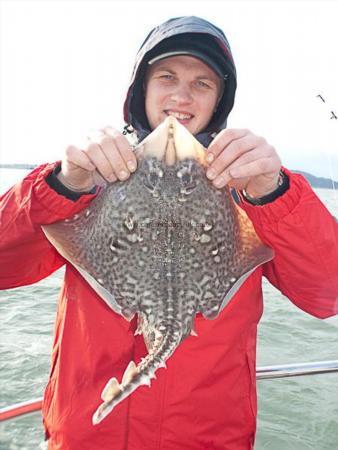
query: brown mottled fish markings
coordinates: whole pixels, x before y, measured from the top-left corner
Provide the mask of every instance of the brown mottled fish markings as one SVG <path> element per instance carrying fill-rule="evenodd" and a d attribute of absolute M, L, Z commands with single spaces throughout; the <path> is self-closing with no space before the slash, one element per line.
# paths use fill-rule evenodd
<path fill-rule="evenodd" d="M 227 188 L 221 190 L 215 189 L 205 175 L 205 150 L 185 128 L 172 117 L 168 118 L 136 148 L 139 163 L 138 170 L 126 181 L 111 184 L 94 200 L 86 210 L 69 220 L 43 227 L 47 237 L 62 255 L 74 265 L 88 282 L 113 310 L 129 320 L 138 315 L 138 333 L 142 334 L 148 349 L 148 354 L 137 367 L 133 361 L 128 366 L 121 382 L 114 378 L 110 379 L 102 393 L 102 403 L 93 416 L 93 424 L 98 423 L 111 412 L 114 407 L 141 385 L 149 385 L 157 369 L 165 367 L 165 363 L 182 341 L 192 334 L 195 315 L 200 312 L 208 319 L 216 318 L 244 280 L 257 266 L 271 259 L 274 253 L 260 242 L 249 219 L 234 203 Z"/>

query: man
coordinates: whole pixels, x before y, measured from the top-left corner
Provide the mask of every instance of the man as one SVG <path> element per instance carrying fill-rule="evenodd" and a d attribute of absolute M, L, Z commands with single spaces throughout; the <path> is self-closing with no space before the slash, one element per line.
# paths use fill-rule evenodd
<path fill-rule="evenodd" d="M 240 205 L 250 217 L 261 239 L 276 251 L 274 260 L 258 268 L 245 282 L 217 319 L 208 322 L 197 314 L 195 325 L 199 338 L 187 338 L 167 362 L 167 369 L 159 371 L 150 389 L 142 386 L 115 408 L 111 414 L 95 427 L 90 423 L 106 381 L 113 375 L 120 380 L 130 359 L 137 363 L 147 353 L 142 336 L 135 336 L 136 322 L 129 323 L 112 311 L 94 292 L 75 269 L 68 262 L 58 308 L 50 378 L 45 392 L 43 414 L 50 450 L 222 450 L 253 449 L 256 424 L 255 354 L 257 325 L 262 313 L 261 278 L 265 276 L 297 305 L 309 313 L 322 318 L 338 314 L 337 224 L 302 177 L 283 169 L 275 149 L 263 139 L 246 130 L 225 129 L 227 117 L 233 105 L 236 86 L 236 73 L 229 45 L 222 31 L 204 20 L 192 16 L 170 20 L 154 29 L 140 49 L 125 104 L 124 117 L 135 138 L 141 140 L 169 115 L 173 115 L 206 146 L 210 163 L 206 174 L 218 189 L 228 183 L 240 194 Z M 35 170 L 20 184 L 12 188 L 2 199 L 1 288 L 8 288 L 37 282 L 66 263 L 44 236 L 39 225 L 67 218 L 85 207 L 97 193 L 96 173 L 109 182 L 126 180 L 136 170 L 137 162 L 127 139 L 111 127 L 106 127 L 85 149 L 69 146 L 61 164 L 46 165 Z M 16 271 L 11 270 L 15 259 Z"/>

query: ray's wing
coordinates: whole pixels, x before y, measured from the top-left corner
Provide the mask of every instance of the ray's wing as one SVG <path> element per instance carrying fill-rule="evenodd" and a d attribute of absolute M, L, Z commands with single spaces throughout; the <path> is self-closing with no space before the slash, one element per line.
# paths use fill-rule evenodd
<path fill-rule="evenodd" d="M 238 250 L 235 255 L 233 264 L 236 275 L 238 278 L 226 295 L 222 304 L 221 309 L 225 306 L 228 301 L 234 294 L 253 271 L 259 266 L 273 259 L 274 255 L 274 251 L 262 243 L 257 234 L 252 223 L 243 210 L 235 204 L 238 215 L 239 228 L 240 232 L 240 237 L 238 245 Z"/>
<path fill-rule="evenodd" d="M 42 229 L 50 242 L 62 256 L 74 266 L 88 283 L 98 294 L 115 312 L 124 316 L 127 320 L 131 320 L 136 311 L 133 308 L 125 299 L 117 298 L 114 291 L 113 277 L 108 275 L 111 268 L 111 260 L 105 256 L 107 253 L 107 248 L 113 240 L 114 233 L 117 234 L 113 222 L 109 231 L 109 237 L 104 231 L 98 232 L 105 228 L 104 221 L 107 208 L 104 208 L 104 195 L 102 194 L 94 200 L 93 200 L 88 208 L 68 219 L 52 224 L 42 226 Z M 106 282 L 109 277 L 109 283 Z"/>
<path fill-rule="evenodd" d="M 235 213 L 237 220 L 237 225 L 238 235 L 236 241 L 236 246 L 231 259 L 231 264 L 227 263 L 226 270 L 226 275 L 221 279 L 220 286 L 222 290 L 222 295 L 217 299 L 210 301 L 201 308 L 202 315 L 208 319 L 213 319 L 217 317 L 245 281 L 253 272 L 257 267 L 273 259 L 274 255 L 274 251 L 262 243 L 256 232 L 252 223 L 243 210 L 234 203 Z"/>

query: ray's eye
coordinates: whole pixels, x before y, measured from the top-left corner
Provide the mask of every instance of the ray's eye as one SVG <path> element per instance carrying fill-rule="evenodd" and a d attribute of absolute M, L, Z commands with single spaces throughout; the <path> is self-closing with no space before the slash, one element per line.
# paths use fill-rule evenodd
<path fill-rule="evenodd" d="M 154 186 L 156 185 L 159 179 L 158 174 L 155 171 L 151 172 L 148 176 L 148 180 L 151 185 Z"/>
<path fill-rule="evenodd" d="M 197 185 L 192 173 L 192 168 L 190 163 L 188 166 L 184 166 L 180 169 L 179 169 L 177 173 L 177 177 L 181 180 L 180 195 L 179 201 L 184 202 L 182 201 L 186 201 L 187 196 L 191 194 L 195 189 Z"/>
<path fill-rule="evenodd" d="M 193 176 L 192 168 L 189 164 L 189 166 L 184 166 L 177 172 L 177 176 L 181 181 L 185 189 L 190 188 L 194 188 L 196 185 L 196 183 Z"/>
<path fill-rule="evenodd" d="M 183 183 L 186 184 L 191 184 L 192 182 L 192 177 L 190 172 L 186 172 L 182 174 L 182 178 L 181 178 Z"/>
<path fill-rule="evenodd" d="M 154 192 L 159 181 L 159 177 L 157 173 L 155 171 L 151 171 L 146 177 L 144 181 L 144 185 L 152 192 Z"/>
<path fill-rule="evenodd" d="M 157 189 L 156 189 L 160 182 L 161 178 L 163 178 L 163 170 L 154 161 L 150 161 L 149 164 L 144 181 L 144 185 L 154 194 Z"/>

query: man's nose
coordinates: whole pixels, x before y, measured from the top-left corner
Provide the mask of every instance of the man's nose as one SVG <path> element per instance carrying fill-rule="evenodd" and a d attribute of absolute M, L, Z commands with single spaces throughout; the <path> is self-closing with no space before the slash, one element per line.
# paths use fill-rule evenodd
<path fill-rule="evenodd" d="M 172 94 L 172 99 L 177 102 L 176 103 L 180 104 L 184 104 L 191 103 L 193 99 L 193 98 L 190 86 L 184 83 L 180 83 L 176 88 Z"/>

